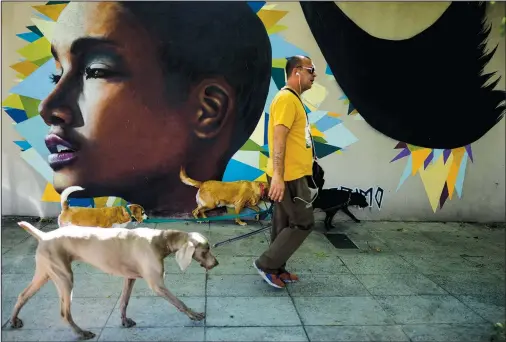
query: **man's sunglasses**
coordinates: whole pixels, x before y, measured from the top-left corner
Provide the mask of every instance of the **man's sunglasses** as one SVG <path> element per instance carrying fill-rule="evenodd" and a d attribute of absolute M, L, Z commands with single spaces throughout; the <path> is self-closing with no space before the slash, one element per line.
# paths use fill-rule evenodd
<path fill-rule="evenodd" d="M 302 68 L 308 70 L 308 72 L 312 75 L 313 75 L 315 71 L 315 67 L 309 67 L 299 66 Z"/>

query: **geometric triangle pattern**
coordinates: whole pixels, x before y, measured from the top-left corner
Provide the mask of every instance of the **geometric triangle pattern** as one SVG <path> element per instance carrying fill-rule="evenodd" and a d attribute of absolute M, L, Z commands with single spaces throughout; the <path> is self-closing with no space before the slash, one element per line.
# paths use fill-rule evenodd
<path fill-rule="evenodd" d="M 400 142 L 393 148 L 401 151 L 389 162 L 391 163 L 407 157 L 407 162 L 396 191 L 397 192 L 409 175 L 414 176 L 418 173 L 420 176 L 429 200 L 431 207 L 435 213 L 439 207 L 440 211 L 446 202 L 452 199 L 455 191 L 460 199 L 461 198 L 467 163 L 468 159 L 472 161 L 472 152 L 471 145 L 452 149 L 433 149 L 421 147 Z"/>
<path fill-rule="evenodd" d="M 275 95 L 285 84 L 285 73 L 286 57 L 293 55 L 308 55 L 305 51 L 285 40 L 279 33 L 287 28 L 277 24 L 288 13 L 285 11 L 273 10 L 274 6 L 259 2 L 248 2 L 248 4 L 259 17 L 263 23 L 269 35 L 272 49 L 272 59 L 271 81 L 262 119 L 260 119 L 258 125 L 250 138 L 231 159 L 227 166 L 223 180 L 235 180 L 240 179 L 253 181 L 260 179 L 265 180 L 265 170 L 268 154 L 267 137 L 268 129 L 269 107 Z M 313 84 L 312 89 L 304 93 L 302 101 L 307 112 L 315 145 L 316 156 L 321 159 L 335 153 L 339 153 L 342 149 L 349 146 L 359 140 L 344 125 L 342 120 L 337 117 L 341 115 L 331 111 L 325 110 L 320 107 L 329 93 L 326 88 L 319 84 Z M 259 143 L 259 135 L 263 131 L 264 140 L 262 144 Z M 250 154 L 254 151 L 259 155 L 255 160 Z M 326 65 L 326 74 L 331 75 L 330 69 Z M 259 168 L 253 173 L 254 166 L 259 163 Z M 352 109 L 351 115 L 356 114 L 356 110 Z M 346 97 L 340 99 L 347 101 Z"/>

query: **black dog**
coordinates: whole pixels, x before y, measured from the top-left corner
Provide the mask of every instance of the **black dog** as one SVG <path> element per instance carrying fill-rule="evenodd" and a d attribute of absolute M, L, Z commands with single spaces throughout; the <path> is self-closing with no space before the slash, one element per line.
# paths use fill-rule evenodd
<path fill-rule="evenodd" d="M 336 189 L 323 189 L 325 181 L 324 176 L 325 172 L 317 162 L 313 162 L 313 175 L 312 179 L 308 179 L 309 186 L 312 188 L 318 188 L 318 196 L 312 204 L 314 208 L 320 209 L 326 213 L 326 216 L 324 221 L 326 230 L 329 230 L 333 228 L 332 222 L 333 218 L 338 211 L 341 210 L 349 216 L 354 222 L 358 223 L 360 222 L 348 209 L 349 206 L 357 206 L 361 208 L 364 208 L 369 206 L 365 196 L 359 193 Z"/>
<path fill-rule="evenodd" d="M 317 198 L 313 203 L 313 207 L 320 209 L 325 212 L 326 216 L 324 221 L 326 230 L 329 230 L 333 228 L 332 222 L 333 218 L 338 211 L 341 210 L 349 216 L 354 222 L 358 223 L 360 222 L 348 209 L 349 206 L 357 206 L 361 208 L 364 208 L 369 206 L 365 196 L 359 193 L 334 188 L 332 189 L 320 189 Z"/>

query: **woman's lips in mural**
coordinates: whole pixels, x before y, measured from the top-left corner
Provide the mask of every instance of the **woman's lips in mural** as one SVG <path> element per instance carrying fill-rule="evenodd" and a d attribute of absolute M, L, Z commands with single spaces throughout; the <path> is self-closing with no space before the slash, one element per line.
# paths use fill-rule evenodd
<path fill-rule="evenodd" d="M 74 162 L 77 158 L 77 148 L 70 143 L 59 136 L 55 134 L 50 134 L 45 137 L 45 142 L 48 149 L 51 153 L 48 157 L 48 161 L 51 168 L 55 170 L 62 168 Z"/>

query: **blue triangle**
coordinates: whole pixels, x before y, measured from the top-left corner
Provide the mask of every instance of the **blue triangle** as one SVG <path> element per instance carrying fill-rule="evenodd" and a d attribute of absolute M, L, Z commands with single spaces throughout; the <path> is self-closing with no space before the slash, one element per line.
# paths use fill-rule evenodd
<path fill-rule="evenodd" d="M 32 25 L 31 26 L 27 26 L 28 29 L 36 34 L 40 37 L 44 36 L 43 35 L 41 31 L 36 27 L 38 26 Z"/>
<path fill-rule="evenodd" d="M 258 169 L 233 159 L 231 159 L 228 164 L 223 177 L 222 181 L 229 182 L 231 181 L 244 180 L 252 181 L 256 179 L 261 176 L 264 172 Z"/>
<path fill-rule="evenodd" d="M 46 21 L 53 22 L 55 21 L 45 15 L 39 12 L 35 12 L 37 13 L 33 13 L 37 16 L 42 19 Z"/>
<path fill-rule="evenodd" d="M 315 148 L 317 157 L 321 159 L 322 158 L 335 152 L 341 149 L 341 148 L 336 146 L 315 142 Z"/>
<path fill-rule="evenodd" d="M 56 68 L 54 59 L 52 58 L 45 63 L 37 69 L 20 83 L 9 90 L 10 93 L 16 94 L 36 99 L 41 100 L 45 99 L 51 92 L 54 88 L 54 85 L 51 80 L 50 76 L 56 72 Z"/>
<path fill-rule="evenodd" d="M 30 43 L 35 41 L 39 39 L 40 37 L 40 36 L 33 32 L 25 32 L 27 33 L 16 34 L 16 36 Z"/>
<path fill-rule="evenodd" d="M 93 198 L 68 198 L 68 200 L 69 206 L 74 207 L 94 207 L 94 202 Z"/>
<path fill-rule="evenodd" d="M 340 119 L 328 115 L 324 115 L 321 119 L 317 121 L 315 125 L 318 130 L 322 132 L 326 131 L 342 122 Z"/>
<path fill-rule="evenodd" d="M 333 75 L 332 71 L 331 70 L 329 65 L 327 65 L 325 72 L 327 75 Z"/>
<path fill-rule="evenodd" d="M 19 123 L 28 119 L 26 112 L 24 110 L 13 108 L 7 107 L 3 107 L 4 111 L 17 123 Z"/>
<path fill-rule="evenodd" d="M 265 2 L 263 1 L 250 1 L 248 2 L 247 2 L 251 9 L 256 13 L 264 6 Z"/>
<path fill-rule="evenodd" d="M 31 146 L 29 142 L 25 141 L 14 141 L 14 143 L 16 143 L 21 149 L 23 151 L 28 149 L 32 147 Z"/>
<path fill-rule="evenodd" d="M 308 55 L 307 53 L 294 45 L 285 41 L 281 35 L 277 34 L 273 34 L 268 36 L 271 42 L 272 52 L 272 58 L 275 59 L 285 58 L 296 55 Z"/>

